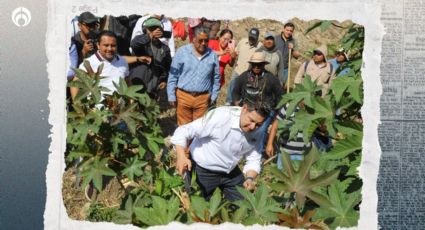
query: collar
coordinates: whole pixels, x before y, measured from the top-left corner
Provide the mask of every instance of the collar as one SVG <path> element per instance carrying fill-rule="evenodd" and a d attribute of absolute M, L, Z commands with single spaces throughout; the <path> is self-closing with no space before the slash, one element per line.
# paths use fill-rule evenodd
<path fill-rule="evenodd" d="M 100 53 L 99 52 L 98 50 L 95 54 L 96 58 L 101 62 L 109 62 L 108 60 L 104 59 Z M 115 55 L 115 56 L 111 62 L 115 61 L 114 60 L 118 61 L 119 60 L 119 56 L 117 55 Z"/>
<path fill-rule="evenodd" d="M 292 41 L 293 39 L 292 35 L 291 37 L 287 39 L 283 36 L 283 32 L 281 32 L 280 37 L 284 42 Z"/>
<path fill-rule="evenodd" d="M 195 51 L 196 53 L 194 45 L 192 43 L 188 45 L 190 45 L 190 52 L 197 58 L 198 58 L 197 53 L 196 55 Z M 209 55 L 210 52 L 211 54 L 211 50 L 207 45 L 207 49 L 206 52 L 200 57 L 200 61 L 201 60 L 208 55 Z"/>
<path fill-rule="evenodd" d="M 240 118 L 242 110 L 242 107 L 236 106 L 232 106 L 230 107 L 231 119 L 231 127 L 232 129 L 236 129 L 240 131 L 242 131 L 240 127 Z"/>

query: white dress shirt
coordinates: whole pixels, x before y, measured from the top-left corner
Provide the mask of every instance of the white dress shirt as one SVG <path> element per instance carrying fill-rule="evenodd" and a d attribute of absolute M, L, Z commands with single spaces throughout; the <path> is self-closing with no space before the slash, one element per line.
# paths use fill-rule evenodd
<path fill-rule="evenodd" d="M 240 129 L 240 117 L 242 108 L 233 106 L 223 106 L 210 111 L 204 116 L 190 123 L 177 128 L 171 140 L 174 145 L 179 145 L 183 147 L 187 146 L 187 140 L 193 139 L 190 149 L 192 158 L 198 165 L 209 170 L 230 173 L 238 164 L 242 157 L 246 156 L 246 162 L 242 172 L 246 173 L 249 170 L 253 170 L 260 174 L 261 166 L 261 156 L 256 149 L 259 138 L 254 138 L 259 136 L 256 131 L 246 134 Z"/>
<path fill-rule="evenodd" d="M 107 88 L 111 91 L 109 92 L 102 92 L 102 97 L 104 94 L 111 95 L 116 89 L 112 82 L 119 84 L 119 79 L 125 79 L 129 74 L 129 68 L 128 64 L 123 57 L 118 55 L 114 57 L 114 58 L 111 62 L 103 58 L 98 51 L 85 60 L 88 60 L 94 72 L 96 72 L 98 67 L 103 63 L 104 65 L 101 75 L 104 78 L 100 80 L 99 85 L 100 86 Z M 80 64 L 79 69 L 87 71 L 85 67 L 84 62 Z"/>

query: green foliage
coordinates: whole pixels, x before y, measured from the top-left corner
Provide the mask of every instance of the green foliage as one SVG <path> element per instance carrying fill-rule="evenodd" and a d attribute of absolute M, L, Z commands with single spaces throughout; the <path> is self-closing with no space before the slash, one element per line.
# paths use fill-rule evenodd
<path fill-rule="evenodd" d="M 95 222 L 99 222 L 106 221 L 110 222 L 116 214 L 117 209 L 115 208 L 102 207 L 104 206 L 98 203 L 94 203 L 92 204 L 91 204 L 88 210 L 87 220 Z"/>
<path fill-rule="evenodd" d="M 283 160 L 282 164 L 284 172 L 281 171 L 276 168 L 272 168 L 271 171 L 277 178 L 277 182 L 270 184 L 271 188 L 279 193 L 281 192 L 290 193 L 295 193 L 295 199 L 298 207 L 303 208 L 307 197 L 317 203 L 326 203 L 326 198 L 312 190 L 314 189 L 326 186 L 332 183 L 337 179 L 339 172 L 337 169 L 311 179 L 310 172 L 312 166 L 319 158 L 319 152 L 314 146 L 306 156 L 305 159 L 301 162 L 298 170 L 295 170 L 293 164 L 290 159 L 288 154 L 282 153 Z"/>
<path fill-rule="evenodd" d="M 190 211 L 192 220 L 196 222 L 203 222 L 213 224 L 218 224 L 221 219 L 220 215 L 220 211 L 223 207 L 225 203 L 222 203 L 221 193 L 218 187 L 214 192 L 210 200 L 208 201 L 204 200 L 204 198 L 197 196 L 191 196 L 191 207 Z"/>
<path fill-rule="evenodd" d="M 147 171 L 146 167 L 149 163 L 146 153 L 150 155 L 158 155 L 164 142 L 161 136 L 161 131 L 157 121 L 159 109 L 155 102 L 146 94 L 137 93 L 143 86 L 128 86 L 122 78 L 115 86 L 117 91 L 111 92 L 99 85 L 101 75 L 102 65 L 98 68 L 97 72 L 93 72 L 89 62 L 84 62 L 87 72 L 75 68 L 77 79 L 69 83 L 69 87 L 77 87 L 79 91 L 72 104 L 73 111 L 68 112 L 67 137 L 67 145 L 68 151 L 67 162 L 70 163 L 78 159 L 79 161 L 78 168 L 83 178 L 83 187 L 92 182 L 97 190 L 103 190 L 102 176 L 113 176 L 126 177 L 132 181 L 137 181 L 143 178 L 145 174 L 156 175 L 155 169 L 152 164 Z"/>
<path fill-rule="evenodd" d="M 234 202 L 244 210 L 244 209 L 248 210 L 248 216 L 241 222 L 245 225 L 260 224 L 270 224 L 277 221 L 278 219 L 276 215 L 277 212 L 282 212 L 283 210 L 280 206 L 276 201 L 269 197 L 269 192 L 268 188 L 264 185 L 260 185 L 254 194 L 238 186 L 237 189 L 245 199 Z"/>
<path fill-rule="evenodd" d="M 314 215 L 314 219 L 328 219 L 333 223 L 329 226 L 333 228 L 340 227 L 349 227 L 356 226 L 359 216 L 359 210 L 356 210 L 355 208 L 361 200 L 361 194 L 360 190 L 351 193 L 347 193 L 348 184 L 352 180 L 343 180 L 333 184 L 329 187 L 328 192 L 329 193 L 327 197 L 330 203 L 326 203 L 320 204 L 320 208 L 318 208 L 316 214 Z"/>
<path fill-rule="evenodd" d="M 137 220 L 138 220 L 149 226 L 160 225 L 165 225 L 171 222 L 175 219 L 179 212 L 179 201 L 177 197 L 173 197 L 168 200 L 166 200 L 158 196 L 152 196 L 152 207 L 147 208 L 143 207 L 135 207 L 134 210 Z"/>

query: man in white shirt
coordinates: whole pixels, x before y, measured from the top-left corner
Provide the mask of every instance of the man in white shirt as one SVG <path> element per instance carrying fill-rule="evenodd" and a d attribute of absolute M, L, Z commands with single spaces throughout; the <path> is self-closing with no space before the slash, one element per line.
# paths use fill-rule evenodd
<path fill-rule="evenodd" d="M 220 188 L 224 195 L 225 199 L 232 200 L 243 199 L 242 195 L 237 191 L 235 186 L 242 186 L 249 190 L 253 190 L 255 187 L 254 179 L 260 173 L 261 167 L 261 154 L 255 148 L 259 143 L 258 134 L 256 130 L 262 123 L 269 113 L 264 104 L 257 102 L 246 101 L 242 107 L 237 107 L 223 106 L 210 111 L 203 117 L 176 129 L 171 141 L 175 145 L 177 153 L 177 162 L 176 167 L 180 175 L 184 175 L 186 171 L 191 171 L 192 167 L 192 162 L 185 154 L 185 150 L 188 140 L 194 139 L 190 145 L 190 150 L 198 183 L 201 189 L 201 193 L 206 200 L 209 200 L 216 188 Z M 247 160 L 243 169 L 244 176 L 237 165 L 243 156 Z"/>
<path fill-rule="evenodd" d="M 98 39 L 98 51 L 93 55 L 86 59 L 90 64 L 93 71 L 97 71 L 96 70 L 103 62 L 104 66 L 101 74 L 104 78 L 100 80 L 99 85 L 106 88 L 110 90 L 109 92 L 102 92 L 102 94 L 107 94 L 111 95 L 116 89 L 112 82 L 119 83 L 119 79 L 125 79 L 129 74 L 129 69 L 128 64 L 123 57 L 116 54 L 117 50 L 117 40 L 116 36 L 113 32 L 109 31 L 102 31 Z M 73 99 L 78 93 L 78 88 L 72 87 L 71 90 L 71 95 Z M 83 62 L 79 68 L 87 72 Z"/>

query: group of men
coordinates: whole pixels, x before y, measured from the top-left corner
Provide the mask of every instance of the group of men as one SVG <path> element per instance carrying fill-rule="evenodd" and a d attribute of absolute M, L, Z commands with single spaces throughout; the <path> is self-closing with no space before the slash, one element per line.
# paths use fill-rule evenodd
<path fill-rule="evenodd" d="M 269 126 L 276 127 L 277 122 L 275 109 L 284 92 L 284 87 L 288 78 L 288 64 L 291 57 L 297 58 L 301 55 L 297 50 L 296 40 L 292 37 L 295 27 L 293 23 L 286 23 L 278 36 L 266 31 L 263 43 L 259 42 L 260 30 L 252 27 L 248 33 L 248 37 L 240 40 L 236 48 L 237 58 L 227 93 L 227 104 L 233 106 L 224 106 L 208 111 L 216 103 L 220 90 L 219 56 L 208 46 L 210 31 L 204 27 L 198 26 L 193 29 L 193 42 L 178 48 L 174 55 L 174 47 L 170 48 L 170 42 L 164 39 L 165 30 L 163 16 L 154 15 L 138 21 L 130 44 L 133 56 L 120 56 L 117 52 L 117 37 L 113 32 L 107 31 L 98 32 L 99 24 L 97 17 L 87 11 L 80 15 L 78 22 L 81 31 L 73 36 L 70 49 L 71 66 L 86 70 L 82 62 L 85 58 L 95 70 L 103 62 L 104 66 L 100 84 L 111 91 L 104 94 L 110 94 L 115 90 L 112 82 L 118 82 L 120 78 L 126 79 L 129 84 L 142 84 L 146 93 L 155 98 L 159 90 L 166 90 L 169 104 L 176 109 L 178 127 L 171 140 L 176 147 L 177 157 L 177 171 L 182 175 L 194 169 L 203 196 L 208 199 L 217 187 L 222 190 L 227 200 L 242 199 L 235 186 L 243 186 L 250 190 L 255 188 L 254 178 L 260 173 L 262 152 L 266 143 L 273 139 L 267 137 Z M 326 47 L 319 47 L 314 51 L 313 60 L 303 64 L 296 75 L 295 83 L 302 83 L 304 74 L 308 74 L 324 88 L 324 95 L 335 75 L 335 69 L 326 59 L 327 52 Z M 237 165 L 242 157 L 246 157 L 246 163 L 242 173 Z M 270 157 L 274 152 L 267 143 L 266 154 Z M 78 88 L 70 88 L 71 96 L 75 97 L 78 92 Z M 67 79 L 76 79 L 71 69 Z"/>

